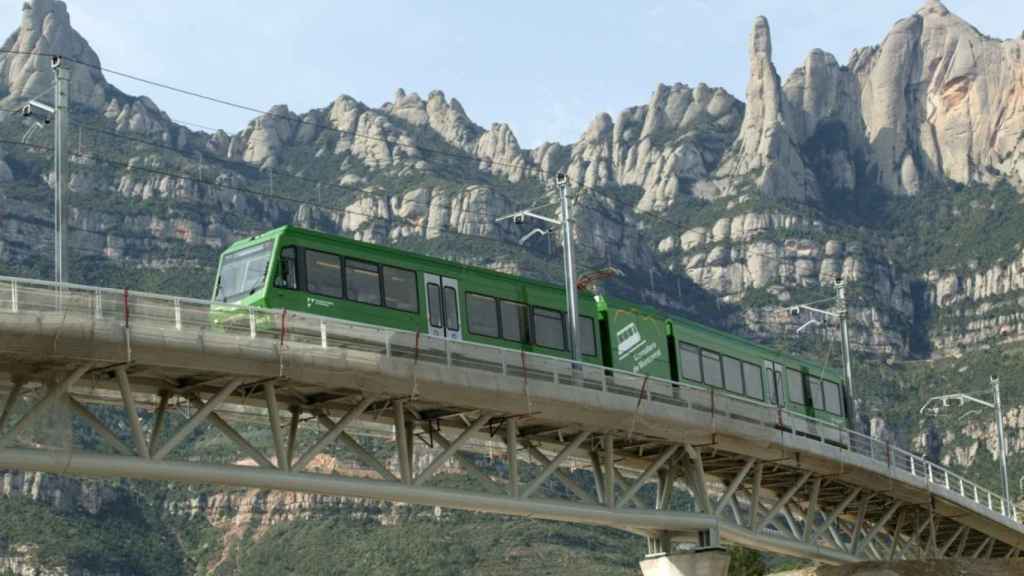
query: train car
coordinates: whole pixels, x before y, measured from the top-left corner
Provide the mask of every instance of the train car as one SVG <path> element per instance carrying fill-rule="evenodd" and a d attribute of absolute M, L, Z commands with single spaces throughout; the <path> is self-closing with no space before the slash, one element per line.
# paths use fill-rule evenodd
<path fill-rule="evenodd" d="M 279 308 L 358 322 L 564 358 L 569 357 L 564 289 L 555 285 L 323 233 L 285 226 L 232 244 L 222 256 L 213 295 L 214 302 L 258 308 Z M 847 405 L 841 376 L 835 371 L 686 319 L 666 316 L 652 309 L 621 300 L 579 293 L 579 337 L 582 359 L 588 363 L 683 383 L 710 387 L 840 426 L 846 426 Z M 228 324 L 234 312 L 225 311 L 214 321 Z"/>
<path fill-rule="evenodd" d="M 213 295 L 215 302 L 262 308 L 278 308 L 467 341 L 560 357 L 569 357 L 564 289 L 559 286 L 328 234 L 285 226 L 232 244 L 222 256 Z M 581 292 L 579 306 L 580 348 L 584 362 L 601 365 L 603 361 L 596 301 Z"/>
<path fill-rule="evenodd" d="M 673 380 L 727 390 L 733 394 L 774 405 L 842 427 L 847 425 L 847 410 L 842 377 L 837 371 L 772 349 L 685 319 L 673 318 L 669 320 L 672 348 L 675 352 Z"/>

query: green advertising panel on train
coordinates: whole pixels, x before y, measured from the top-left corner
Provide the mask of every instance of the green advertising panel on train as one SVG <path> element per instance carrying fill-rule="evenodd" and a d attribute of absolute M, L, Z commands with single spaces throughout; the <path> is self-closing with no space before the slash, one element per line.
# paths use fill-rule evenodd
<path fill-rule="evenodd" d="M 614 368 L 666 379 L 671 379 L 671 368 L 666 329 L 665 318 L 652 311 L 622 301 L 598 299 L 608 333 L 603 340 L 608 343 L 607 356 L 609 365 Z"/>

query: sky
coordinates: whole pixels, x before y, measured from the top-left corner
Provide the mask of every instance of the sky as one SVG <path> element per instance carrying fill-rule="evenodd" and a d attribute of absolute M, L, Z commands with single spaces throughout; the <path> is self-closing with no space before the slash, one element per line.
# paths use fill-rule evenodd
<path fill-rule="evenodd" d="M 748 73 L 747 42 L 755 16 L 766 15 L 771 24 L 776 68 L 784 79 L 814 48 L 825 49 L 845 64 L 852 49 L 880 43 L 895 21 L 916 11 L 925 0 L 630 0 L 487 1 L 339 0 L 68 0 L 72 24 L 89 41 L 104 66 L 262 109 L 281 103 L 298 112 L 325 106 L 344 93 L 375 107 L 392 100 L 398 87 L 425 96 L 435 88 L 460 101 L 472 120 L 486 128 L 495 122 L 509 123 L 523 148 L 549 141 L 575 142 L 597 114 L 608 111 L 614 118 L 623 108 L 646 103 L 658 83 L 722 86 L 743 100 Z M 251 120 L 254 115 L 107 75 L 124 92 L 147 95 L 176 120 L 235 132 Z M 945 5 L 985 33 L 996 38 L 1019 37 L 1024 29 L 1024 0 L 948 0 Z M 18 27 L 22 0 L 0 0 L 0 32 Z"/>

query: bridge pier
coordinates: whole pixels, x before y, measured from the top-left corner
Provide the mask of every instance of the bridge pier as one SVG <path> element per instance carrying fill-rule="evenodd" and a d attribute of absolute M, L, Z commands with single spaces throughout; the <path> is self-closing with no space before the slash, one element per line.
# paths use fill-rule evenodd
<path fill-rule="evenodd" d="M 683 552 L 661 553 L 649 555 L 639 563 L 643 576 L 727 576 L 730 560 L 729 552 L 722 548 L 699 548 Z"/>
<path fill-rule="evenodd" d="M 720 536 L 717 529 L 697 531 L 696 547 L 686 551 L 672 551 L 672 533 L 660 532 L 648 537 L 648 555 L 639 563 L 644 576 L 727 576 L 731 555 L 720 545 Z"/>

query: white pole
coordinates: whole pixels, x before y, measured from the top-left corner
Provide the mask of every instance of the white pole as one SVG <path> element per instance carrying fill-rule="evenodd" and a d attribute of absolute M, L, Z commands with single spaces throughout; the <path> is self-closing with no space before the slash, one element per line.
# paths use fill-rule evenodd
<path fill-rule="evenodd" d="M 575 257 L 574 253 L 572 216 L 569 207 L 567 178 L 565 174 L 559 173 L 556 177 L 560 196 L 562 236 L 564 259 L 565 287 L 569 320 L 568 343 L 573 359 L 577 361 L 581 360 L 578 339 L 578 299 L 576 287 Z"/>
<path fill-rule="evenodd" d="M 839 310 L 843 360 L 847 391 L 850 399 L 850 408 L 852 412 L 849 416 L 854 429 L 859 428 L 859 407 L 856 400 L 853 382 L 852 363 L 850 348 L 848 322 L 848 305 L 846 297 L 846 283 L 842 278 L 835 280 L 836 294 L 836 299 Z"/>
<path fill-rule="evenodd" d="M 55 73 L 54 136 L 55 195 L 54 202 L 55 246 L 55 280 L 58 285 L 58 291 L 62 293 L 65 279 L 65 273 L 63 265 L 65 258 L 65 240 L 66 232 L 65 213 L 63 199 L 66 183 L 66 153 L 65 130 L 67 120 L 69 96 L 68 83 L 69 70 L 64 66 L 62 57 L 56 56 L 51 59 L 51 66 Z"/>
<path fill-rule="evenodd" d="M 1006 459 L 1006 448 L 1002 410 L 1001 403 L 1000 380 L 996 375 L 989 378 L 993 388 L 997 425 L 999 458 L 1000 462 L 1003 486 L 1003 496 L 1005 500 L 1005 508 L 1008 508 L 1008 515 L 1014 518 L 1016 517 L 1016 509 L 1010 493 L 1008 471 Z"/>

